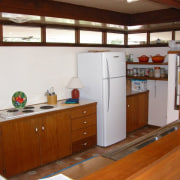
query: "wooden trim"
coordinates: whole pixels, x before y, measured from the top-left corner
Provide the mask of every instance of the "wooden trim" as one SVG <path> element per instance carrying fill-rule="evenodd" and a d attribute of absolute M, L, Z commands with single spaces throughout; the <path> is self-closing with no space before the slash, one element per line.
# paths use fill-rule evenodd
<path fill-rule="evenodd" d="M 173 30 L 172 33 L 172 40 L 175 40 L 175 30 Z"/>
<path fill-rule="evenodd" d="M 169 22 L 173 22 L 180 21 L 180 10 L 178 9 L 173 8 L 167 9 L 148 12 L 144 13 L 130 14 L 116 12 L 99 9 L 65 3 L 54 1 L 30 0 L 32 1 L 26 0 L 0 0 L 0 12 L 5 12 L 18 13 L 35 15 L 44 16 L 56 17 L 73 19 L 78 20 L 82 20 L 98 22 L 113 24 L 123 25 L 127 25 L 132 26 L 130 25 L 149 24 L 153 24 Z M 159 18 L 154 18 L 157 17 Z"/>
<path fill-rule="evenodd" d="M 124 36 L 124 45 L 126 45 L 127 47 L 128 43 L 128 33 L 125 33 Z"/>
<path fill-rule="evenodd" d="M 107 44 L 107 32 L 102 32 L 102 44 L 105 45 Z"/>
<path fill-rule="evenodd" d="M 139 13 L 131 15 L 128 23 L 130 24 L 128 25 L 138 25 L 153 24 L 164 23 L 171 22 L 175 22 L 180 21 L 180 10 L 173 8 L 169 8 L 171 9 L 166 9 L 162 10 L 154 11 L 143 13 Z"/>
<path fill-rule="evenodd" d="M 76 29 L 75 32 L 75 41 L 76 45 L 79 44 L 80 44 L 80 29 Z"/>
<path fill-rule="evenodd" d="M 46 27 L 42 26 L 44 27 L 41 27 L 41 41 L 44 45 L 46 42 Z"/>
<path fill-rule="evenodd" d="M 147 32 L 147 44 L 150 45 L 150 32 Z"/>
<path fill-rule="evenodd" d="M 149 0 L 152 1 L 163 4 L 168 5 L 172 7 L 180 9 L 180 2 L 177 1 L 179 0 Z"/>
<path fill-rule="evenodd" d="M 24 0 L 20 0 L 22 1 L 16 0 L 1 0 L 0 3 L 0 11 L 3 12 L 20 13 L 24 14 L 28 14 L 44 16 L 58 17 L 65 18 L 80 20 L 84 20 L 91 21 L 107 23 L 116 24 L 127 24 L 129 16 L 128 14 L 104 10 L 100 9 L 81 6 L 65 3 L 53 1 L 43 1 L 39 0 L 38 6 L 36 3 L 36 0 L 30 0 L 32 1 Z"/>
<path fill-rule="evenodd" d="M 0 43 L 2 43 L 3 39 L 3 28 L 1 23 L 0 25 Z"/>

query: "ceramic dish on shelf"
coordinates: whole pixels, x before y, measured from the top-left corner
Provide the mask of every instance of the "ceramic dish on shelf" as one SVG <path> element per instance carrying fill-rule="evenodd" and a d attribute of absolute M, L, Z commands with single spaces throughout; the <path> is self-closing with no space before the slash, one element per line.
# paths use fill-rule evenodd
<path fill-rule="evenodd" d="M 26 105 L 27 99 L 27 98 L 24 92 L 20 91 L 18 91 L 14 93 L 12 97 L 12 103 L 15 108 L 22 108 Z"/>
<path fill-rule="evenodd" d="M 149 61 L 149 57 L 145 55 L 143 55 L 139 57 L 138 56 L 139 62 L 148 62 Z"/>
<path fill-rule="evenodd" d="M 165 57 L 166 56 L 160 56 L 162 55 L 158 54 L 154 56 L 151 56 L 153 62 L 156 63 L 162 63 L 164 61 Z"/>

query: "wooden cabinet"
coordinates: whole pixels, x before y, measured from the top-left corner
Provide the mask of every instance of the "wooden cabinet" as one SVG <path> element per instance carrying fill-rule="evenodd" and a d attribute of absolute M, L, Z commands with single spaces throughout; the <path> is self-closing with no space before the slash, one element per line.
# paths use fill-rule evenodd
<path fill-rule="evenodd" d="M 96 103 L 86 104 L 88 105 L 77 106 L 61 110 L 54 111 L 17 119 L 6 121 L 0 123 L 0 174 L 4 175 L 5 177 L 9 177 L 18 174 L 47 163 L 61 158 L 72 154 L 88 148 L 96 144 L 97 139 L 96 134 Z"/>
<path fill-rule="evenodd" d="M 97 136 L 96 117 L 96 104 L 90 104 L 92 105 L 88 105 L 80 107 L 79 107 L 71 111 L 72 129 L 72 152 L 75 153 L 86 149 L 92 146 L 96 145 L 97 141 Z"/>
<path fill-rule="evenodd" d="M 10 177 L 11 176 L 27 170 L 38 166 L 41 164 L 40 161 L 40 155 L 39 140 L 38 127 L 38 123 L 36 119 L 34 118 L 23 118 L 21 119 L 14 120 L 12 121 L 8 121 L 1 124 L 2 136 L 2 146 L 3 156 L 4 166 L 3 170 L 6 177 Z"/>
<path fill-rule="evenodd" d="M 71 154 L 71 125 L 68 111 L 58 111 L 58 112 L 43 114 L 41 115 L 28 117 L 15 120 L 8 121 L 1 124 L 2 134 L 3 153 L 4 167 L 4 176 L 9 177 L 33 168 L 46 163 L 50 162 L 65 156 Z"/>
<path fill-rule="evenodd" d="M 143 92 L 135 94 L 128 96 L 127 97 L 127 122 L 126 129 L 127 133 L 142 127 L 148 124 L 148 101 L 149 91 L 145 91 L 147 92 Z"/>
<path fill-rule="evenodd" d="M 40 133 L 39 131 L 40 139 L 41 159 L 41 163 L 44 164 L 58 159 L 71 154 L 71 123 L 69 117 L 69 112 L 67 111 L 58 111 L 56 112 L 52 112 L 47 114 L 40 117 L 39 118 L 40 125 L 39 127 Z"/>

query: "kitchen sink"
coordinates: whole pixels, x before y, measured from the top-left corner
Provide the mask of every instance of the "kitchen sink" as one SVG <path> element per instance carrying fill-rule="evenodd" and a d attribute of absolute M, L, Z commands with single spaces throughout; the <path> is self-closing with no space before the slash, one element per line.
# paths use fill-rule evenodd
<path fill-rule="evenodd" d="M 50 109 L 54 108 L 54 106 L 44 105 L 46 106 L 41 106 L 40 109 Z"/>

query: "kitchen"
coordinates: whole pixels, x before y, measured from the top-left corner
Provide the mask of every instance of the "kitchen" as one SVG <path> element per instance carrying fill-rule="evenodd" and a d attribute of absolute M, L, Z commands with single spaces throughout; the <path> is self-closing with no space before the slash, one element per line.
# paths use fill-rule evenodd
<path fill-rule="evenodd" d="M 27 105 L 36 104 L 46 102 L 46 98 L 44 95 L 45 91 L 51 86 L 54 86 L 58 96 L 58 100 L 65 99 L 70 97 L 70 91 L 66 87 L 69 81 L 72 77 L 77 75 L 76 56 L 79 52 L 84 52 L 90 50 L 100 50 L 123 51 L 127 50 L 125 47 L 118 47 L 114 48 L 104 47 L 43 47 L 35 46 L 28 47 L 20 46 L 22 47 L 10 46 L 2 46 L 0 49 L 2 65 L 1 73 L 1 77 L 4 77 L 5 74 L 7 78 L 2 78 L 2 83 L 4 88 L 1 92 L 1 100 L 0 109 L 7 109 L 12 107 L 11 100 L 12 95 L 15 91 L 20 90 L 26 93 L 28 98 Z M 166 55 L 169 50 L 169 47 L 150 47 L 128 48 L 128 54 L 129 53 L 133 53 L 134 57 L 138 57 L 144 54 L 148 56 L 157 54 Z"/>

